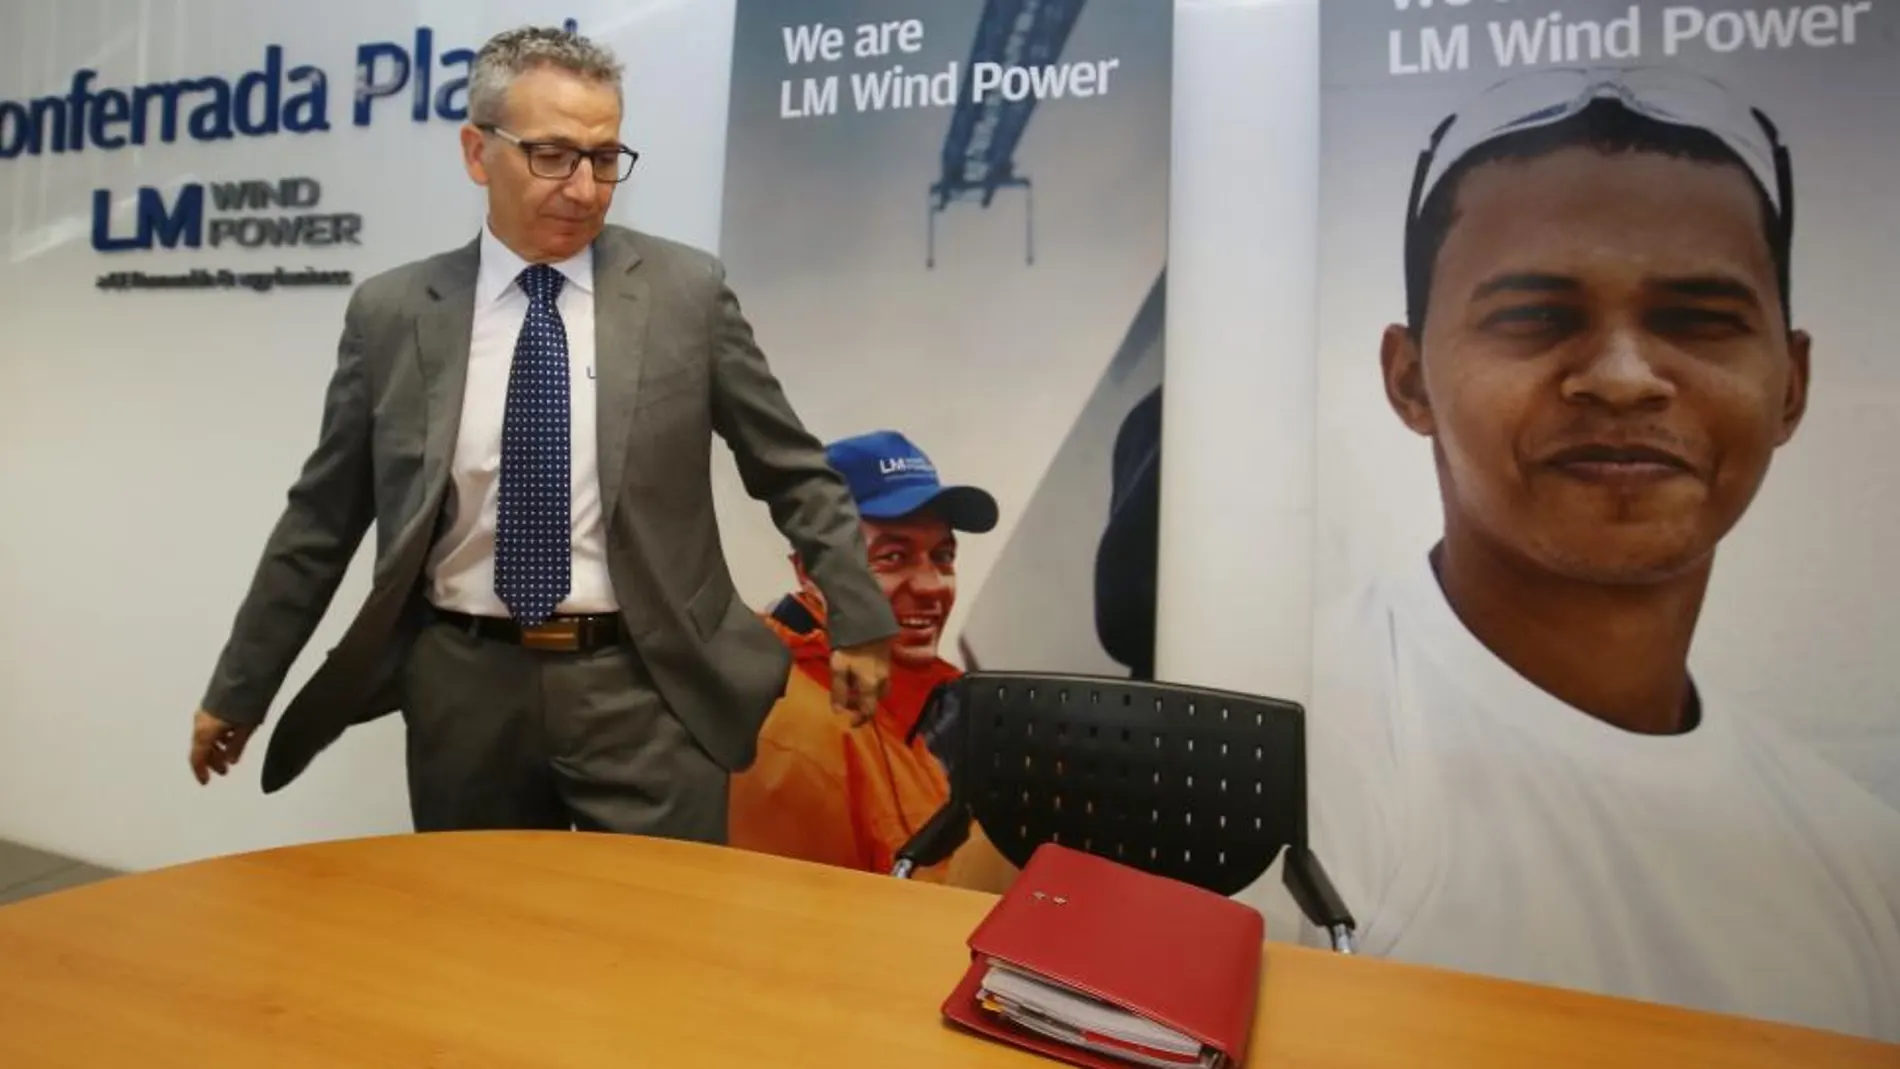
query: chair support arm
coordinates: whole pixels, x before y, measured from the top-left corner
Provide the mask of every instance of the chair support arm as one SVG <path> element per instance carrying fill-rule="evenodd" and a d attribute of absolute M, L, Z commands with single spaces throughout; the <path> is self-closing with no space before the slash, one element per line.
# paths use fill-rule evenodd
<path fill-rule="evenodd" d="M 1283 881 L 1299 908 L 1312 923 L 1328 932 L 1335 949 L 1343 953 L 1352 953 L 1355 921 L 1315 854 L 1310 849 L 1300 846 L 1288 846 L 1284 860 Z"/>

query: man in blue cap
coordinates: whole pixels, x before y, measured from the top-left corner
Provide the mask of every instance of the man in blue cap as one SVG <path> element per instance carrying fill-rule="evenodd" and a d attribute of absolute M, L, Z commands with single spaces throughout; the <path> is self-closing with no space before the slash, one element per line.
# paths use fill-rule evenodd
<path fill-rule="evenodd" d="M 833 710 L 825 599 L 795 556 L 791 559 L 801 588 L 778 601 L 766 620 L 794 654 L 786 692 L 763 723 L 755 765 L 732 779 L 728 831 L 732 846 L 863 870 L 889 871 L 897 851 L 949 796 L 943 770 L 922 739 L 907 739 L 932 690 L 961 671 L 937 654 L 955 600 L 957 534 L 988 532 L 997 524 L 998 506 L 991 494 L 976 487 L 943 485 L 930 458 L 896 431 L 881 430 L 837 441 L 827 448 L 828 463 L 844 477 L 859 511 L 871 571 L 887 597 L 901 629 L 893 642 L 890 690 L 868 722 L 843 720 Z M 924 879 L 942 878 L 948 865 L 916 874 Z"/>

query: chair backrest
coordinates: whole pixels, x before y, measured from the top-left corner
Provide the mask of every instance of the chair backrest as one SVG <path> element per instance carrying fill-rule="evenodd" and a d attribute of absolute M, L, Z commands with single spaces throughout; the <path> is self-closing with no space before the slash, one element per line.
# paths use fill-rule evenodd
<path fill-rule="evenodd" d="M 1306 789 L 1303 708 L 1294 703 L 1196 687 L 1095 677 L 973 671 L 939 691 L 948 711 L 937 747 L 946 759 L 953 788 L 995 847 L 1019 868 L 1043 842 L 1053 841 L 1230 896 L 1261 878 L 1284 846 L 1306 846 Z"/>

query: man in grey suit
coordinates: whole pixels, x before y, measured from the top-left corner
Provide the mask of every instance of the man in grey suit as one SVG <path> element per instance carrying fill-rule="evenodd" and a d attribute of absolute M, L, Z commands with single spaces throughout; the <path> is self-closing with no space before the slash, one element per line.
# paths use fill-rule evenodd
<path fill-rule="evenodd" d="M 317 444 L 290 492 L 195 719 L 190 762 L 201 785 L 234 765 L 326 609 L 369 525 L 378 533 L 373 589 L 339 643 L 281 716 L 264 763 L 263 790 L 280 790 L 350 726 L 400 709 L 407 725 L 409 794 L 417 830 L 574 827 L 724 842 L 728 775 L 752 763 L 759 726 L 786 683 L 788 652 L 736 595 L 717 532 L 708 467 L 714 433 L 728 444 L 749 495 L 762 501 L 833 607 L 835 710 L 862 723 L 885 691 L 896 620 L 868 570 L 858 517 L 846 487 L 788 404 L 713 256 L 604 222 L 614 192 L 638 157 L 621 143 L 620 65 L 605 49 L 563 30 L 521 29 L 492 38 L 475 59 L 461 144 L 468 174 L 487 191 L 487 225 L 474 243 L 366 280 L 351 299 Z"/>

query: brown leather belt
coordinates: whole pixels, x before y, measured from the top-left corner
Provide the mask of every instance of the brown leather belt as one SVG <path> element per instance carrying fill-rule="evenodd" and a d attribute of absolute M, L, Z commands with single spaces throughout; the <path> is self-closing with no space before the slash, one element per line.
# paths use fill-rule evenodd
<path fill-rule="evenodd" d="M 622 644 L 625 639 L 624 622 L 618 614 L 603 614 L 556 616 L 538 625 L 523 625 L 512 619 L 480 616 L 435 609 L 437 619 L 475 637 L 514 644 L 526 648 L 545 651 L 585 653 Z"/>

